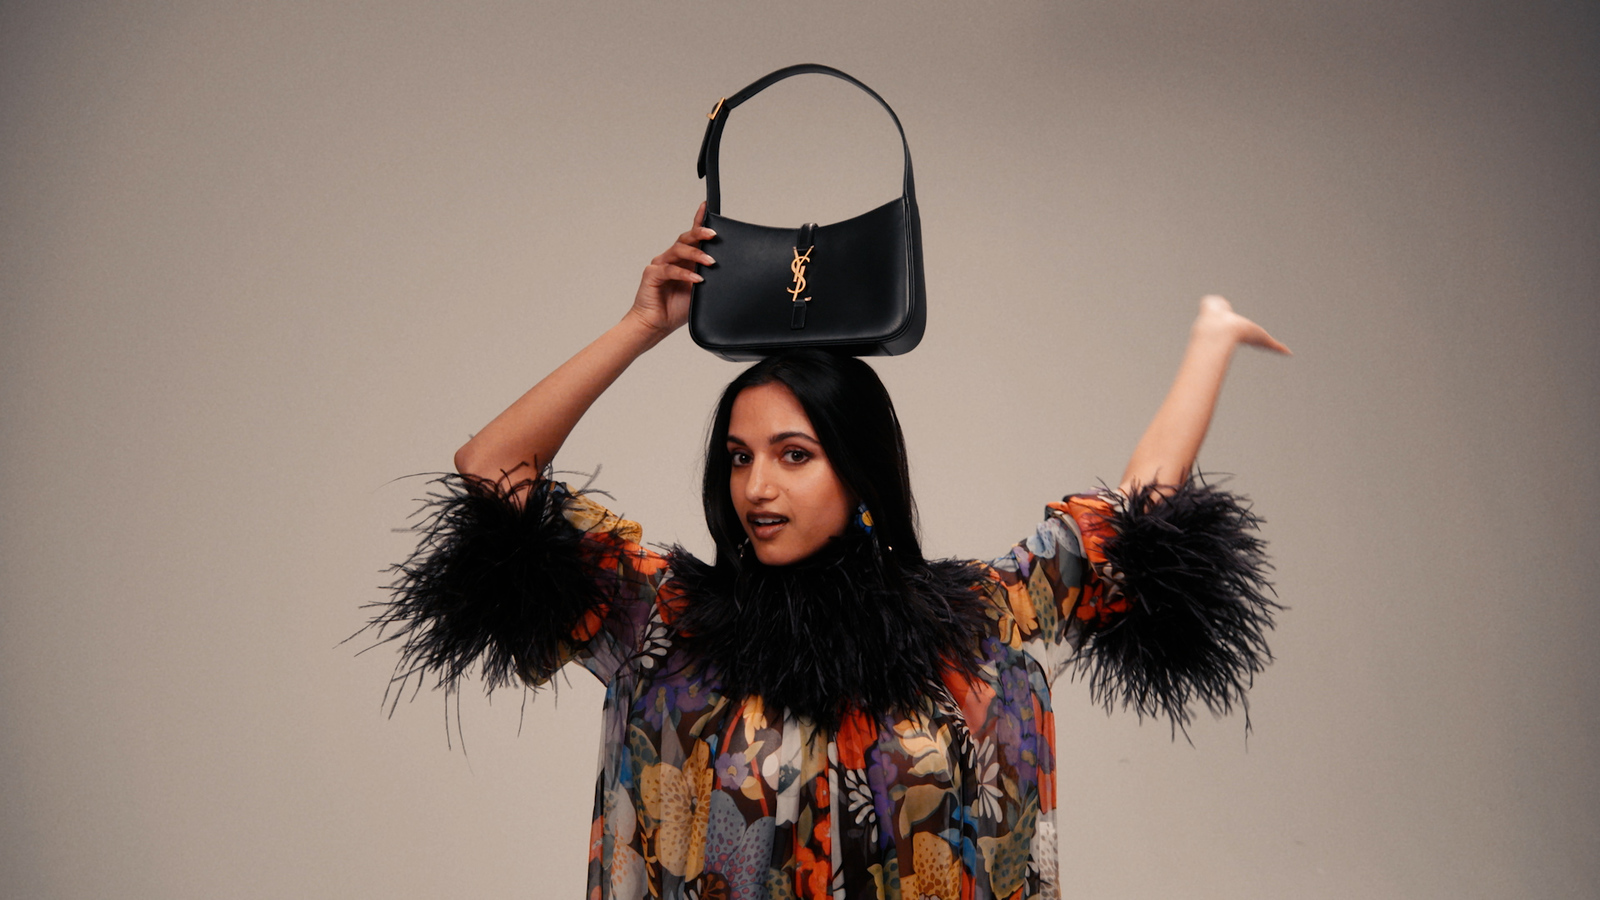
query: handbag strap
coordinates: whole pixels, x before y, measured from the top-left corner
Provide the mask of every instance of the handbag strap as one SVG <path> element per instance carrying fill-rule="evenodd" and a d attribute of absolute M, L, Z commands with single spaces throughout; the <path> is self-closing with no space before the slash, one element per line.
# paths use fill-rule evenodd
<path fill-rule="evenodd" d="M 903 196 L 915 203 L 912 163 L 909 146 L 899 119 L 887 102 L 867 85 L 840 70 L 820 64 L 798 64 L 777 70 L 753 82 L 732 96 L 722 99 L 710 115 L 700 151 L 697 169 L 699 176 L 707 181 L 707 209 L 709 213 L 720 214 L 719 148 L 721 135 L 729 114 L 733 109 L 766 88 L 777 82 L 799 74 L 825 74 L 844 80 L 864 91 L 880 104 L 891 117 L 901 137 L 904 151 Z"/>

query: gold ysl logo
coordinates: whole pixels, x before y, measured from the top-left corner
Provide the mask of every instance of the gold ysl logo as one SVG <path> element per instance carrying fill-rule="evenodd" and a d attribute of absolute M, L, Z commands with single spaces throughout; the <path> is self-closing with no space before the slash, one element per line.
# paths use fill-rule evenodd
<path fill-rule="evenodd" d="M 806 290 L 807 283 L 805 277 L 806 265 L 809 261 L 811 253 L 814 247 L 808 247 L 803 256 L 797 247 L 793 250 L 794 258 L 791 264 L 791 271 L 794 279 L 792 287 L 788 289 L 793 301 L 801 300 L 800 294 Z M 805 297 L 804 300 L 809 301 L 811 297 Z"/>

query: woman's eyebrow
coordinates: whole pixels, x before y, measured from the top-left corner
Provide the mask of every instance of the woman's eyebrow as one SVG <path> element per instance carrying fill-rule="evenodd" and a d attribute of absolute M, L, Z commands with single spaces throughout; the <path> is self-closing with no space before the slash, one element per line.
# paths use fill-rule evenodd
<path fill-rule="evenodd" d="M 801 438 L 814 443 L 819 443 L 816 438 L 802 431 L 786 431 L 771 436 L 768 440 L 768 444 L 775 444 L 791 438 Z"/>
<path fill-rule="evenodd" d="M 814 436 L 802 431 L 787 431 L 772 435 L 768 440 L 768 444 L 775 444 L 791 438 L 800 438 L 817 444 L 821 444 Z M 748 442 L 736 435 L 730 434 L 725 437 L 726 443 L 730 445 L 749 446 Z"/>

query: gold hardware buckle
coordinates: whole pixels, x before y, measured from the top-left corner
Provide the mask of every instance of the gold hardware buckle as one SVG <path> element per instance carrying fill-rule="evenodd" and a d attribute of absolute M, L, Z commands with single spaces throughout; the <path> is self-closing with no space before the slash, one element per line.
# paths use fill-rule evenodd
<path fill-rule="evenodd" d="M 725 97 L 719 99 L 714 109 L 708 115 L 708 119 L 714 120 L 715 118 L 722 108 L 726 98 Z"/>

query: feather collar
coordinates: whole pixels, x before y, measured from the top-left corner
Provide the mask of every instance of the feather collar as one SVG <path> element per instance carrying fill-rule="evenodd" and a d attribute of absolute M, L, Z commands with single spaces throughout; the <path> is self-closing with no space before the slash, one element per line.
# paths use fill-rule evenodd
<path fill-rule="evenodd" d="M 767 704 L 809 719 L 830 730 L 854 710 L 875 718 L 917 710 L 943 690 L 942 676 L 946 668 L 975 675 L 979 642 L 990 629 L 989 604 L 982 589 L 987 576 L 981 563 L 950 560 L 926 561 L 907 567 L 880 553 L 870 537 L 853 528 L 806 560 L 787 566 L 764 566 L 749 552 L 737 564 L 708 565 L 677 547 L 671 553 L 671 566 L 688 602 L 673 623 L 676 640 L 692 657 L 708 663 L 725 694 L 737 697 L 760 695 Z"/>

